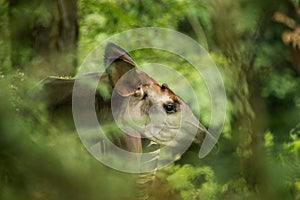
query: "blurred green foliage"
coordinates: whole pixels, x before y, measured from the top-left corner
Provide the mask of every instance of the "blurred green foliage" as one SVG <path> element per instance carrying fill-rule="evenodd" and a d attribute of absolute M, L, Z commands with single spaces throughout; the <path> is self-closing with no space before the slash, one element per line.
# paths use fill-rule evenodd
<path fill-rule="evenodd" d="M 198 157 L 198 146 L 192 146 L 177 163 L 157 172 L 157 178 L 150 192 L 150 199 L 159 199 L 163 197 L 169 199 L 300 199 L 300 78 L 292 55 L 293 47 L 282 42 L 282 35 L 289 27 L 275 21 L 273 16 L 276 11 L 284 12 L 298 23 L 299 2 L 295 0 L 274 2 L 269 0 L 265 1 L 227 0 L 196 1 L 188 0 L 175 1 L 167 0 L 141 1 L 93 0 L 79 0 L 79 32 L 78 59 L 80 64 L 91 50 L 110 35 L 130 29 L 147 26 L 155 26 L 175 29 L 192 37 L 206 48 L 222 73 L 227 93 L 227 115 L 225 125 L 219 143 L 219 149 L 200 161 Z M 2 0 L 0 4 L 0 137 L 0 199 L 132 199 L 134 176 L 121 173 L 103 166 L 89 155 L 79 140 L 76 133 L 65 123 L 71 121 L 64 116 L 54 121 L 48 114 L 44 103 L 32 98 L 39 89 L 38 80 L 32 79 L 20 69 L 13 69 L 10 62 L 11 48 L 9 31 L 8 1 Z M 185 75 L 195 89 L 203 92 L 196 97 L 201 100 L 201 121 L 208 127 L 210 118 L 210 98 L 203 80 L 181 59 L 167 53 L 148 51 L 143 52 L 132 52 L 139 65 L 157 58 L 157 54 L 166 59 L 158 61 L 172 67 Z M 41 7 L 28 14 L 39 19 L 42 24 L 47 24 L 50 17 L 46 7 Z M 24 48 L 22 59 L 28 61 L 30 52 Z M 195 104 L 189 99 L 185 99 L 195 110 Z M 36 62 L 40 58 L 33 58 Z"/>
<path fill-rule="evenodd" d="M 1 101 L 0 106 L 1 115 L 0 120 L 0 131 L 1 135 L 0 146 L 0 181 L 1 199 L 99 199 L 99 197 L 105 199 L 117 199 L 129 197 L 133 194 L 132 188 L 130 183 L 134 183 L 131 176 L 116 171 L 103 166 L 91 156 L 80 142 L 78 137 L 74 132 L 69 129 L 61 129 L 51 123 L 45 109 L 44 103 L 31 98 L 39 88 L 32 89 L 33 83 L 29 80 L 21 73 L 12 74 L 0 79 L 1 90 L 0 97 Z"/>
<path fill-rule="evenodd" d="M 8 18 L 7 11 L 8 3 L 5 1 L 0 1 L 0 27 L 1 31 L 0 36 L 0 67 L 1 65 L 0 75 L 2 75 L 3 71 L 4 70 L 8 70 L 8 69 L 10 65 L 10 43 L 8 42 L 9 38 L 8 22 Z"/>

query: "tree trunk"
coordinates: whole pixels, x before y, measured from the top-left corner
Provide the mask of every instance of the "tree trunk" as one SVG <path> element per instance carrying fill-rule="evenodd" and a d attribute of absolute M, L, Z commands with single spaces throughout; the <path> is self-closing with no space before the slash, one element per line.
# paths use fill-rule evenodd
<path fill-rule="evenodd" d="M 76 0 L 57 0 L 53 1 L 41 0 L 24 1 L 20 0 L 9 0 L 9 17 L 11 41 L 11 63 L 13 68 L 20 68 L 26 70 L 33 71 L 36 73 L 40 72 L 43 74 L 47 73 L 49 75 L 53 74 L 68 75 L 72 75 L 76 66 L 76 58 L 78 37 L 77 8 L 77 4 Z"/>
<path fill-rule="evenodd" d="M 213 5 L 215 9 L 213 19 L 214 30 L 215 34 L 214 38 L 218 46 L 230 63 L 229 68 L 225 69 L 227 78 L 232 83 L 228 89 L 227 95 L 233 106 L 231 115 L 232 135 L 234 139 L 235 151 L 237 163 L 241 164 L 237 175 L 247 183 L 248 189 L 262 199 L 271 199 L 276 198 L 276 193 L 270 192 L 272 190 L 268 178 L 267 166 L 265 166 L 265 160 L 266 156 L 263 144 L 264 133 L 266 124 L 264 124 L 264 103 L 260 95 L 260 79 L 253 69 L 257 48 L 259 48 L 257 41 L 262 33 L 258 26 L 256 30 L 248 30 L 242 34 L 233 24 L 238 24 L 235 20 L 239 20 L 235 16 L 228 14 L 238 10 L 242 12 L 241 5 L 237 2 L 225 0 L 226 1 L 215 0 Z M 247 45 L 247 50 L 242 48 Z M 266 15 L 269 13 L 265 12 L 262 14 Z"/>

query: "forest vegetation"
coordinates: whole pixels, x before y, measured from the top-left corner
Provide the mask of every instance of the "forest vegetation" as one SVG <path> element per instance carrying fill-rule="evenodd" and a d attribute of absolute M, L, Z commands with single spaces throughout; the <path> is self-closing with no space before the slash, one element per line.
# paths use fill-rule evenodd
<path fill-rule="evenodd" d="M 201 160 L 198 156 L 199 148 L 192 145 L 177 162 L 157 171 L 155 180 L 150 190 L 149 199 L 182 199 L 187 200 L 208 199 L 300 199 L 300 27 L 300 4 L 298 0 L 280 0 L 275 2 L 271 0 L 201 0 L 197 1 L 189 0 L 128 0 L 56 0 L 52 1 L 42 0 L 0 0 L 0 199 L 6 200 L 15 199 L 49 200 L 66 199 L 132 199 L 135 192 L 132 183 L 133 175 L 120 172 L 103 165 L 90 155 L 80 141 L 76 132 L 70 125 L 72 118 L 69 114 L 62 113 L 59 119 L 52 119 L 45 102 L 34 97 L 41 87 L 40 81 L 48 76 L 56 76 L 71 77 L 76 75 L 78 68 L 91 51 L 107 38 L 114 34 L 131 29 L 143 27 L 160 27 L 172 29 L 185 34 L 201 44 L 210 55 L 221 73 L 225 86 L 227 99 L 226 117 L 222 133 L 218 141 L 218 149 Z M 196 94 L 201 100 L 201 112 L 200 121 L 207 127 L 210 121 L 210 104 L 209 95 L 205 93 Z M 205 90 L 205 86 L 193 72 L 179 64 L 175 68 L 184 74 L 197 91 Z M 141 63 L 151 60 L 151 51 L 132 53 L 133 57 Z M 160 62 L 169 63 L 168 58 Z"/>

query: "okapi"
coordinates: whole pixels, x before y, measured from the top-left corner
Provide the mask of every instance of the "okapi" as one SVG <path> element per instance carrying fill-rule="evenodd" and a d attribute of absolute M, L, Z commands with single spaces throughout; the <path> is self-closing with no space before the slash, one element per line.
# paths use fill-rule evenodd
<path fill-rule="evenodd" d="M 94 80 L 99 82 L 99 86 L 95 93 L 95 111 L 99 120 L 103 126 L 116 123 L 117 122 L 126 128 L 114 129 L 105 135 L 117 146 L 129 152 L 140 153 L 152 151 L 157 151 L 157 160 L 159 157 L 159 149 L 164 146 L 168 146 L 175 148 L 180 147 L 184 140 L 192 138 L 193 142 L 200 145 L 206 136 L 213 140 L 214 139 L 194 115 L 188 105 L 168 87 L 166 83 L 160 84 L 144 72 L 138 69 L 133 59 L 126 50 L 112 43 L 108 43 L 105 49 L 104 62 L 106 66 L 106 71 L 101 74 L 97 72 L 88 73 L 75 78 L 70 78 L 48 77 L 42 81 L 44 94 L 49 108 L 54 112 L 58 109 L 65 107 L 72 108 L 73 89 L 76 79 Z M 144 187 L 148 187 L 151 183 L 155 175 L 155 169 L 150 173 L 141 173 L 136 182 Z M 79 87 L 77 97 L 84 97 L 87 90 L 89 90 L 88 85 L 83 84 L 76 87 Z M 146 196 L 142 191 L 140 196 L 143 200 Z M 87 127 L 90 119 L 86 119 Z M 103 149 L 104 153 L 110 149 Z M 190 134 L 190 132 L 195 132 L 195 134 Z M 173 138 L 177 135 L 176 139 Z"/>

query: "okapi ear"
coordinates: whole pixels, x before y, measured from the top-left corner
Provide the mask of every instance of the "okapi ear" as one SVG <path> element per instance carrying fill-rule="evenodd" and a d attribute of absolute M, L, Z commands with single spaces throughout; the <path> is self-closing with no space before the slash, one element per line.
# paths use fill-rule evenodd
<path fill-rule="evenodd" d="M 109 76 L 111 84 L 115 89 L 119 95 L 123 96 L 127 96 L 132 95 L 137 88 L 142 85 L 152 82 L 157 82 L 154 80 L 145 73 L 137 69 L 133 59 L 127 51 L 116 45 L 112 43 L 108 43 L 105 50 L 104 62 L 107 67 L 106 71 Z"/>
<path fill-rule="evenodd" d="M 112 86 L 115 86 L 119 79 L 127 72 L 132 69 L 136 67 L 136 64 L 135 64 L 133 59 L 126 50 L 118 46 L 113 43 L 108 43 L 105 49 L 104 62 L 106 69 L 107 74 L 109 75 Z"/>
<path fill-rule="evenodd" d="M 41 81 L 42 89 L 40 96 L 46 103 L 48 108 L 62 106 L 69 103 L 72 103 L 73 87 L 74 89 L 75 79 L 73 78 L 64 78 L 60 77 L 50 76 Z M 83 75 L 77 78 L 78 79 L 93 81 L 97 82 L 98 80 L 102 87 L 110 88 L 110 87 L 107 75 L 102 75 L 96 72 L 92 72 Z M 77 87 L 77 96 L 84 96 L 92 89 L 88 83 L 86 85 L 83 80 Z M 101 93 L 101 90 L 97 90 L 95 94 L 103 99 L 107 98 L 106 94 Z"/>
<path fill-rule="evenodd" d="M 47 107 L 55 107 L 59 105 L 62 105 L 69 102 L 72 102 L 72 93 L 75 80 L 72 78 L 63 78 L 51 76 L 49 76 L 41 81 L 41 86 L 42 84 L 43 89 L 41 92 L 42 99 L 43 99 L 45 103 L 46 101 Z"/>

